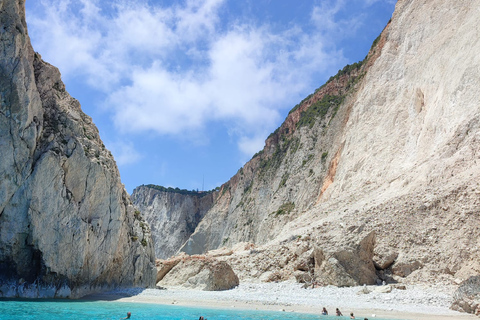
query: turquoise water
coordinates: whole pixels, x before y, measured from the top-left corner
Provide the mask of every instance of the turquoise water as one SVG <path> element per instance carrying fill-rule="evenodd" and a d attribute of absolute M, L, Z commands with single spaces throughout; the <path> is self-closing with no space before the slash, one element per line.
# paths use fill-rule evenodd
<path fill-rule="evenodd" d="M 325 316 L 284 312 L 249 311 L 245 310 L 240 311 L 232 310 L 212 309 L 185 307 L 166 305 L 116 302 L 94 301 L 72 301 L 8 300 L 0 300 L 0 320 L 21 319 L 35 319 L 39 320 L 54 319 L 119 319 L 125 317 L 128 311 L 132 313 L 131 320 L 141 319 L 197 320 L 201 315 L 210 320 L 223 320 L 227 319 L 246 320 L 275 320 L 286 319 L 307 320 L 348 319 L 344 317 Z M 374 319 L 381 320 L 379 317 Z"/>

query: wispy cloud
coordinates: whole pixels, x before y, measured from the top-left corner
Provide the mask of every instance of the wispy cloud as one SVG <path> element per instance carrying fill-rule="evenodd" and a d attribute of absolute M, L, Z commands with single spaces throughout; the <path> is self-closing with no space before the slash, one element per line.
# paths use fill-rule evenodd
<path fill-rule="evenodd" d="M 379 2 L 382 3 L 382 2 L 388 4 L 394 4 L 398 1 L 396 0 L 359 0 L 362 1 L 368 6 L 370 6 L 372 5 Z"/>
<path fill-rule="evenodd" d="M 274 33 L 266 21 L 262 26 L 253 27 L 238 21 L 227 24 L 221 21 L 220 11 L 225 4 L 224 0 L 189 1 L 169 7 L 154 6 L 140 0 L 116 2 L 112 1 L 84 0 L 74 4 L 67 0 L 41 0 L 42 13 L 30 12 L 29 27 L 35 35 L 35 49 L 60 68 L 64 77 L 83 77 L 88 84 L 106 94 L 105 105 L 121 132 L 134 134 L 148 131 L 163 135 L 184 136 L 203 131 L 212 123 L 221 123 L 231 128 L 240 150 L 250 155 L 261 147 L 267 133 L 273 130 L 280 120 L 280 110 L 292 107 L 290 99 L 309 86 L 312 75 L 327 70 L 330 65 L 344 60 L 342 53 L 333 46 L 332 35 L 341 35 L 341 30 L 349 21 L 338 19 L 336 15 L 346 1 L 326 1 L 313 9 L 309 24 L 315 31 L 307 33 L 299 25 L 292 25 Z M 136 154 L 127 145 L 119 149 L 120 154 Z M 133 158 L 116 155 L 118 162 L 129 163 Z"/>
<path fill-rule="evenodd" d="M 144 157 L 135 149 L 133 142 L 122 141 L 110 142 L 106 141 L 107 146 L 110 151 L 115 155 L 115 160 L 119 166 L 124 166 L 134 164 Z"/>

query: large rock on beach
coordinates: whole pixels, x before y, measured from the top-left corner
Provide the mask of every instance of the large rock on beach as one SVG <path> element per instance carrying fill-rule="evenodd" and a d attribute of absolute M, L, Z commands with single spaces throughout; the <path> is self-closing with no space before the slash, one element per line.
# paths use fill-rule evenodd
<path fill-rule="evenodd" d="M 392 266 L 392 270 L 393 274 L 401 277 L 405 277 L 409 275 L 413 272 L 419 269 L 423 266 L 421 262 L 416 260 L 410 261 L 412 260 L 408 260 L 408 257 L 403 256 L 399 258 L 399 260 Z"/>
<path fill-rule="evenodd" d="M 392 265 L 396 260 L 398 256 L 397 252 L 393 251 L 389 248 L 385 248 L 380 246 L 376 246 L 374 252 L 373 262 L 375 266 L 376 269 L 380 270 L 384 270 L 391 267 Z"/>
<path fill-rule="evenodd" d="M 461 283 L 454 295 L 454 301 L 451 307 L 453 310 L 480 315 L 480 275 L 476 275 L 478 276 L 473 276 Z"/>
<path fill-rule="evenodd" d="M 164 275 L 162 279 L 157 285 L 164 287 L 182 287 L 210 291 L 228 290 L 234 288 L 239 284 L 239 280 L 229 264 L 224 261 L 220 261 L 213 258 L 207 258 L 200 256 L 194 256 L 185 258 L 180 261 L 175 263 L 174 267 L 169 272 Z"/>
<path fill-rule="evenodd" d="M 167 273 L 171 271 L 173 267 L 174 267 L 185 257 L 183 256 L 181 257 L 176 257 L 169 259 L 165 260 L 157 259 L 156 262 L 157 273 L 156 282 L 157 283 L 163 279 Z"/>
<path fill-rule="evenodd" d="M 0 5 L 0 21 L 2 26 L 0 49 L 0 297 L 57 298 L 73 298 L 100 291 L 119 287 L 142 286 L 153 286 L 155 282 L 155 270 L 153 248 L 149 228 L 135 211 L 120 179 L 118 170 L 112 155 L 105 147 L 91 118 L 82 112 L 79 102 L 69 95 L 61 79 L 59 70 L 41 59 L 31 46 L 25 19 L 25 0 L 1 0 Z"/>
<path fill-rule="evenodd" d="M 375 233 L 371 232 L 356 245 L 350 245 L 346 244 L 331 251 L 327 251 L 316 245 L 313 255 L 315 262 L 315 278 L 317 282 L 327 285 L 344 286 L 368 285 L 375 284 L 377 278 L 373 261 L 375 241 Z"/>

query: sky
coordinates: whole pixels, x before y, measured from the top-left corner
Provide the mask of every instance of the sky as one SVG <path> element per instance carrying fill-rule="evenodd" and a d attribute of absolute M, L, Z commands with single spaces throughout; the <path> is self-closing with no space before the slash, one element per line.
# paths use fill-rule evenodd
<path fill-rule="evenodd" d="M 261 150 L 268 135 L 281 125 L 290 110 L 298 103 L 346 65 L 363 60 L 373 41 L 387 24 L 394 10 L 395 0 L 89 0 L 26 0 L 27 25 L 34 50 L 46 61 L 59 68 L 68 92 L 81 103 L 83 111 L 92 117 L 107 148 L 112 151 L 120 171 L 122 181 L 129 193 L 141 184 L 153 184 L 191 190 L 210 190 L 226 182 L 257 152 Z"/>

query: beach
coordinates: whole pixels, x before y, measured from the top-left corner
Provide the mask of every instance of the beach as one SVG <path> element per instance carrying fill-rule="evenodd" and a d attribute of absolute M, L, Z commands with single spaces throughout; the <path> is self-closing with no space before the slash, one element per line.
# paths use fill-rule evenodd
<path fill-rule="evenodd" d="M 352 311 L 357 319 L 373 318 L 398 319 L 429 320 L 480 319 L 474 315 L 457 312 L 449 309 L 455 287 L 442 285 L 436 286 L 408 286 L 406 290 L 394 289 L 388 293 L 382 293 L 376 286 L 339 288 L 331 286 L 308 289 L 302 288 L 301 284 L 289 282 L 279 283 L 242 283 L 234 289 L 225 291 L 204 291 L 180 288 L 158 289 L 125 289 L 89 297 L 96 300 L 105 299 L 128 302 L 168 304 L 211 308 L 234 309 L 264 310 L 320 314 L 323 307 L 326 307 L 330 315 L 335 315 L 335 308 L 339 308 L 346 317 Z M 358 293 L 366 289 L 371 292 L 367 294 Z"/>

